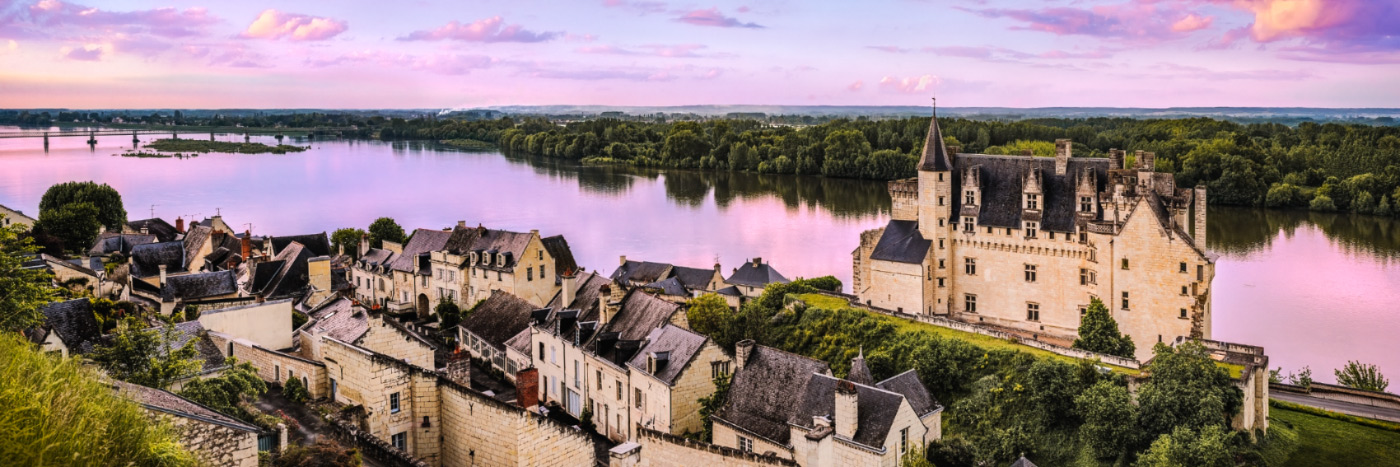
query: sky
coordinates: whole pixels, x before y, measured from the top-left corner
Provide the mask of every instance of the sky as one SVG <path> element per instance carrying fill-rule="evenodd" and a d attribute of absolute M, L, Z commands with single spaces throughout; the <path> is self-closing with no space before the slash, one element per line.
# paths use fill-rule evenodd
<path fill-rule="evenodd" d="M 0 0 L 0 108 L 464 108 L 509 105 L 926 105 L 930 96 L 951 107 L 1166 107 L 1203 106 L 1400 107 L 1400 0 L 934 0 L 804 1 L 496 0 L 280 0 Z"/>

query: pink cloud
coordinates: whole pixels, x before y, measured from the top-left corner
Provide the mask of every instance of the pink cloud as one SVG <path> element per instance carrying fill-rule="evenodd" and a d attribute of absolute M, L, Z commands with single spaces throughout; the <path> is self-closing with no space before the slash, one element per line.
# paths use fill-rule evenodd
<path fill-rule="evenodd" d="M 1021 23 L 1011 29 L 1040 31 L 1058 35 L 1078 35 L 1151 41 L 1178 38 L 1190 32 L 1210 26 L 1210 18 L 1186 10 L 1185 2 L 1175 2 L 1160 0 L 1137 0 L 1121 4 L 1099 5 L 1086 8 L 1068 7 L 1053 7 L 1038 9 L 1007 9 L 993 8 L 985 9 L 957 8 L 985 18 L 1007 18 Z M 1229 1 L 1225 0 L 1205 0 L 1210 1 Z"/>
<path fill-rule="evenodd" d="M 174 8 L 161 8 L 131 11 L 111 11 L 54 0 L 42 0 L 23 8 L 5 7 L 0 4 L 0 37 L 74 39 L 80 36 L 96 34 L 146 34 L 168 38 L 182 38 L 204 34 L 207 27 L 220 21 L 203 8 L 189 8 L 182 10 Z"/>
<path fill-rule="evenodd" d="M 63 52 L 63 58 L 67 60 L 82 61 L 100 61 L 104 53 L 104 49 L 100 46 L 85 46 L 83 47 L 77 47 L 69 49 Z"/>
<path fill-rule="evenodd" d="M 1192 13 L 1176 22 L 1171 26 L 1171 30 L 1175 32 L 1189 32 L 1207 28 L 1213 23 L 1213 17 L 1207 16 L 1203 17 Z"/>
<path fill-rule="evenodd" d="M 470 42 L 524 42 L 528 43 L 549 41 L 558 37 L 561 33 L 553 32 L 536 33 L 526 30 L 520 25 L 505 25 L 502 17 L 496 16 L 465 24 L 454 20 L 441 27 L 431 30 L 422 30 L 413 32 L 399 40 L 418 41 L 427 41 L 450 40 Z"/>
<path fill-rule="evenodd" d="M 615 0 L 604 0 L 603 5 L 610 8 L 622 8 L 634 11 L 642 15 L 657 13 L 661 13 L 666 11 L 666 3 L 657 1 L 637 1 Z"/>
<path fill-rule="evenodd" d="M 315 17 L 306 15 L 287 13 L 272 9 L 266 9 L 257 17 L 240 36 L 246 38 L 270 39 L 274 40 L 285 38 L 296 41 L 317 41 L 329 39 L 338 35 L 347 30 L 348 26 L 345 21 L 322 17 Z"/>
<path fill-rule="evenodd" d="M 575 49 L 576 53 L 591 54 L 632 55 L 645 55 L 672 58 L 693 58 L 710 56 L 698 52 L 707 46 L 696 44 L 681 44 L 679 45 L 644 45 L 634 49 L 623 48 L 611 45 L 588 46 Z"/>
<path fill-rule="evenodd" d="M 860 91 L 864 86 L 863 80 L 858 80 L 847 86 L 848 90 L 853 92 Z"/>
<path fill-rule="evenodd" d="M 697 26 L 720 27 L 759 28 L 763 28 L 764 26 L 751 22 L 745 23 L 735 18 L 726 16 L 719 11 L 717 7 L 703 10 L 694 10 L 686 13 L 680 17 L 675 19 L 677 21 Z"/>
<path fill-rule="evenodd" d="M 932 87 L 941 84 L 942 80 L 934 75 L 926 74 L 921 76 L 913 77 L 898 78 L 890 76 L 884 76 L 878 83 L 880 91 L 908 94 L 923 93 L 930 91 Z"/>
<path fill-rule="evenodd" d="M 906 53 L 912 51 L 909 49 L 897 46 L 889 45 L 884 45 L 882 46 L 867 46 L 866 48 L 885 52 L 894 53 Z"/>

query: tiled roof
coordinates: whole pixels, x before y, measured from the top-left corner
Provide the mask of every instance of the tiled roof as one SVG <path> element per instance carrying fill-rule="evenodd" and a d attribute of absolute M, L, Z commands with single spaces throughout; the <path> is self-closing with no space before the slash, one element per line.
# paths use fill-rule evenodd
<path fill-rule="evenodd" d="M 664 295 L 679 296 L 689 296 L 687 289 L 677 277 L 672 277 L 644 285 L 643 287 L 649 289 L 659 289 Z"/>
<path fill-rule="evenodd" d="M 862 350 L 861 354 L 852 360 L 851 367 L 846 379 L 855 383 L 867 385 L 876 385 L 872 373 L 865 361 Z"/>
<path fill-rule="evenodd" d="M 196 420 L 208 423 L 212 423 L 248 432 L 262 432 L 258 428 L 166 391 L 124 382 L 114 379 L 112 383 L 122 396 L 126 397 L 148 408 L 173 415 Z"/>
<path fill-rule="evenodd" d="M 521 258 L 532 237 L 531 233 L 524 233 L 499 230 L 485 229 L 472 246 L 472 251 L 499 254 L 507 254 L 511 257 L 505 265 L 497 264 L 494 260 L 490 267 L 494 269 L 502 269 L 513 268 Z"/>
<path fill-rule="evenodd" d="M 932 398 L 927 389 L 920 380 L 916 370 L 911 369 L 905 372 L 880 382 L 875 386 L 888 391 L 900 394 L 908 400 L 916 415 L 922 417 L 934 411 L 942 408 L 938 402 Z"/>
<path fill-rule="evenodd" d="M 882 448 L 904 398 L 898 394 L 863 384 L 847 383 L 853 385 L 856 390 L 857 404 L 857 427 L 851 441 L 876 449 Z M 835 397 L 838 383 L 844 381 L 827 375 L 814 375 L 801 393 L 801 398 L 788 421 L 793 425 L 810 429 L 815 428 L 813 418 L 819 416 L 827 417 L 835 422 L 840 423 L 835 417 Z"/>
<path fill-rule="evenodd" d="M 198 258 L 199 253 L 204 245 L 209 241 L 212 233 L 212 229 L 208 227 L 196 226 L 187 230 L 182 240 L 184 244 L 185 254 L 184 262 L 186 269 Z"/>
<path fill-rule="evenodd" d="M 208 372 L 225 366 L 225 357 L 216 344 L 205 334 L 205 329 L 199 321 L 187 321 L 175 324 L 174 339 L 171 344 L 172 348 L 179 349 L 191 341 L 195 341 L 195 348 L 198 352 L 200 358 L 203 362 L 203 371 Z"/>
<path fill-rule="evenodd" d="M 309 315 L 311 320 L 301 329 L 315 335 L 327 335 L 343 342 L 352 343 L 358 340 L 369 330 L 369 317 L 362 307 L 354 306 L 351 300 L 341 297 L 337 298 L 312 311 Z"/>
<path fill-rule="evenodd" d="M 164 301 L 181 300 L 196 300 L 202 298 L 238 293 L 237 271 L 227 270 L 225 271 L 198 273 L 169 276 L 161 290 L 161 297 Z"/>
<path fill-rule="evenodd" d="M 493 290 L 491 296 L 483 301 L 461 322 L 459 326 L 496 347 L 503 348 L 506 342 L 529 327 L 531 312 L 536 308 L 529 303 L 512 294 L 498 290 Z"/>
<path fill-rule="evenodd" d="M 88 256 L 103 256 L 115 253 L 120 253 L 124 255 L 129 255 L 134 246 L 142 244 L 154 243 L 158 240 L 155 235 L 145 234 L 127 234 L 111 232 L 105 232 L 98 236 L 97 240 L 88 252 Z"/>
<path fill-rule="evenodd" d="M 929 251 L 931 245 L 931 241 L 922 237 L 916 221 L 898 220 L 890 220 L 870 256 L 871 260 L 878 260 L 917 264 L 921 264 Z"/>
<path fill-rule="evenodd" d="M 159 265 L 167 265 L 167 274 L 186 271 L 185 254 L 185 246 L 183 242 L 177 241 L 163 242 L 137 245 L 131 249 L 131 265 L 130 274 L 138 278 L 151 277 L 159 275 Z"/>
<path fill-rule="evenodd" d="M 1038 467 L 1029 460 L 1023 456 L 1022 456 L 1009 467 Z"/>
<path fill-rule="evenodd" d="M 673 325 L 667 324 L 650 332 L 646 338 L 647 344 L 627 363 L 636 370 L 650 374 L 668 385 L 672 385 L 689 362 L 697 355 L 707 341 L 707 337 Z M 665 354 L 667 363 L 655 372 L 648 371 L 648 356 Z"/>
<path fill-rule="evenodd" d="M 945 146 L 941 130 L 938 124 L 935 107 L 930 123 L 918 168 L 922 171 L 950 171 L 949 155 Z"/>
<path fill-rule="evenodd" d="M 159 242 L 167 242 L 175 240 L 179 235 L 174 226 L 159 218 L 135 220 L 127 222 L 127 227 L 133 232 L 139 233 L 143 227 L 147 229 L 148 233 L 157 237 Z"/>
<path fill-rule="evenodd" d="M 292 242 L 279 252 L 273 260 L 257 264 L 254 275 L 253 288 L 252 292 L 268 298 L 279 298 L 291 296 L 305 289 L 309 285 L 308 266 L 307 262 L 313 256 L 300 243 Z"/>
<path fill-rule="evenodd" d="M 640 341 L 646 337 L 654 330 L 668 323 L 673 314 L 680 310 L 680 305 L 657 298 L 649 294 L 634 291 L 629 293 L 623 299 L 620 309 L 616 313 L 599 332 L 617 332 L 619 341 Z M 598 352 L 603 358 L 609 358 L 608 351 Z M 590 345 L 588 350 L 593 351 L 595 346 Z"/>
<path fill-rule="evenodd" d="M 731 285 L 720 289 L 714 292 L 720 295 L 739 297 L 743 296 L 742 292 L 735 286 Z"/>
<path fill-rule="evenodd" d="M 768 263 L 763 263 L 759 260 L 755 260 L 746 262 L 735 271 L 726 281 L 729 284 L 757 287 L 763 287 L 770 283 L 786 283 L 790 282 Z M 755 267 L 755 263 L 760 263 L 756 266 Z"/>
<path fill-rule="evenodd" d="M 618 267 L 611 276 L 612 280 L 620 284 L 647 284 L 663 279 L 673 266 L 667 263 L 628 260 Z"/>
<path fill-rule="evenodd" d="M 390 260 L 389 267 L 396 271 L 407 272 L 415 272 L 419 270 L 418 255 L 441 250 L 452 235 L 451 231 L 424 229 L 417 229 L 409 240 L 404 246 L 401 254 L 396 256 Z"/>
<path fill-rule="evenodd" d="M 268 237 L 272 245 L 274 253 L 279 253 L 291 243 L 294 242 L 299 243 L 311 252 L 313 257 L 318 256 L 328 256 L 334 253 L 326 233 L 322 233 L 287 236 L 276 236 Z"/>
<path fill-rule="evenodd" d="M 525 329 L 510 339 L 506 341 L 505 345 L 507 347 L 528 355 L 530 354 L 531 332 L 529 329 Z"/>
<path fill-rule="evenodd" d="M 543 325 L 545 329 L 554 330 L 558 324 L 560 312 L 567 310 L 577 310 L 576 322 L 597 321 L 600 287 L 607 285 L 611 286 L 611 281 L 605 277 L 592 272 L 581 274 L 576 280 L 576 289 L 572 303 L 565 304 L 561 303 L 563 293 L 557 293 L 546 307 L 551 310 Z M 560 329 L 561 336 L 566 340 L 572 340 L 574 336 L 574 329 Z"/>
<path fill-rule="evenodd" d="M 545 249 L 554 260 L 555 264 L 553 269 L 557 275 L 572 271 L 574 272 L 578 271 L 579 267 L 565 238 L 561 235 L 541 238 L 541 240 Z"/>
<path fill-rule="evenodd" d="M 101 340 L 101 329 L 92 310 L 90 301 L 84 298 L 50 303 L 42 307 L 41 311 L 46 319 L 43 326 L 56 334 L 61 342 L 73 353 L 87 353 Z"/>
<path fill-rule="evenodd" d="M 816 374 L 829 374 L 829 367 L 823 362 L 768 347 L 755 345 L 742 369 L 735 373 L 727 402 L 715 415 L 719 419 L 772 441 L 789 446 L 790 431 L 787 423 L 797 411 L 798 405 L 794 399 L 806 394 L 806 388 Z"/>
<path fill-rule="evenodd" d="M 1065 175 L 1055 175 L 1055 158 L 972 154 L 959 154 L 954 158 L 958 172 L 979 165 L 980 212 L 977 221 L 979 226 L 1021 229 L 1022 213 L 1023 178 L 1032 169 L 1040 169 L 1043 202 L 1040 224 L 1041 231 L 1073 232 L 1076 221 L 1076 176 L 1091 167 L 1095 172 L 1096 192 L 1104 191 L 1108 179 L 1107 172 L 1109 160 L 1105 158 L 1070 157 Z M 952 177 L 953 193 L 961 193 L 963 177 L 959 174 Z M 963 200 L 961 196 L 953 196 L 952 212 L 961 212 Z"/>
<path fill-rule="evenodd" d="M 716 274 L 718 266 L 714 269 L 708 268 L 696 268 L 681 266 L 674 266 L 672 272 L 672 276 L 677 279 L 688 289 L 701 291 L 708 290 L 709 284 Z"/>
<path fill-rule="evenodd" d="M 469 252 L 481 233 L 481 229 L 475 228 L 471 228 L 459 225 L 453 229 L 449 238 L 444 245 L 442 249 L 454 254 L 464 254 Z"/>

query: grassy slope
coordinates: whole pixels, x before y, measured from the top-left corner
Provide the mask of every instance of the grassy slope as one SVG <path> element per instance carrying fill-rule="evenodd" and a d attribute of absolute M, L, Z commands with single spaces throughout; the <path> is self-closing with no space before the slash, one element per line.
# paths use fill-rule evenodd
<path fill-rule="evenodd" d="M 1272 407 L 1270 413 L 1271 423 L 1291 426 L 1298 433 L 1299 443 L 1296 450 L 1285 465 L 1289 467 L 1374 466 L 1400 465 L 1400 432 L 1394 432 L 1277 407 Z"/>

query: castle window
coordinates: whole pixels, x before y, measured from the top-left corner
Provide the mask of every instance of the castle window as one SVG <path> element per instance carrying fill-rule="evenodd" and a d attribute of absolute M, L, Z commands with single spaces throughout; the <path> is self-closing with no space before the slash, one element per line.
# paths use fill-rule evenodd
<path fill-rule="evenodd" d="M 1181 295 L 1185 296 L 1186 295 L 1188 294 L 1188 287 L 1184 285 L 1181 288 Z"/>
<path fill-rule="evenodd" d="M 1128 258 L 1122 258 L 1121 261 L 1121 269 L 1126 270 L 1130 269 L 1130 263 Z"/>
<path fill-rule="evenodd" d="M 944 173 L 940 172 L 939 172 L 937 176 L 938 176 L 938 181 L 944 181 Z"/>
<path fill-rule="evenodd" d="M 976 275 L 976 262 L 975 258 L 965 258 L 965 273 L 968 275 Z"/>
<path fill-rule="evenodd" d="M 1186 308 L 1182 308 L 1178 311 L 1180 312 L 1179 317 L 1181 319 L 1187 319 L 1187 310 Z"/>
<path fill-rule="evenodd" d="M 1055 232 L 1049 232 L 1048 235 L 1050 240 L 1055 240 Z"/>
<path fill-rule="evenodd" d="M 900 430 L 900 452 L 903 453 L 907 452 L 908 448 L 908 426 Z"/>
<path fill-rule="evenodd" d="M 1093 205 L 1092 197 L 1088 196 L 1080 196 L 1080 212 L 1092 212 L 1093 210 L 1092 203 Z"/>
<path fill-rule="evenodd" d="M 1082 244 L 1083 243 L 1087 242 L 1087 233 L 1080 232 L 1079 236 L 1079 240 Z"/>
<path fill-rule="evenodd" d="M 1034 194 L 1026 194 L 1026 205 L 1025 209 L 1032 210 L 1038 210 L 1038 195 Z"/>
<path fill-rule="evenodd" d="M 742 436 L 737 436 L 737 442 L 740 451 L 749 453 L 753 452 L 753 440 L 749 438 Z"/>
<path fill-rule="evenodd" d="M 1187 263 L 1185 262 L 1180 262 L 1179 265 L 1179 272 L 1182 273 L 1187 273 Z"/>
<path fill-rule="evenodd" d="M 1040 317 L 1039 313 L 1040 309 L 1038 303 L 1027 303 L 1027 320 L 1032 321 L 1039 321 Z"/>
<path fill-rule="evenodd" d="M 968 233 L 973 233 L 975 228 L 975 219 L 971 217 L 966 217 L 964 220 L 964 231 Z"/>
<path fill-rule="evenodd" d="M 926 267 L 926 276 L 928 280 L 932 280 L 933 279 L 932 272 L 932 266 L 930 265 Z"/>
<path fill-rule="evenodd" d="M 944 249 L 945 247 L 945 239 L 941 238 L 940 238 L 938 242 L 938 248 L 940 249 Z"/>
<path fill-rule="evenodd" d="M 969 190 L 965 192 L 965 197 L 966 199 L 965 204 L 971 205 L 975 205 L 976 203 L 975 191 Z"/>
<path fill-rule="evenodd" d="M 533 281 L 534 274 L 534 270 L 531 268 L 527 268 L 527 281 Z"/>
<path fill-rule="evenodd" d="M 398 413 L 400 410 L 400 394 L 397 392 L 390 394 L 390 413 Z"/>
<path fill-rule="evenodd" d="M 1079 308 L 1079 312 L 1081 316 L 1081 317 L 1086 315 L 1087 313 L 1087 307 L 1085 306 L 1080 306 Z"/>
<path fill-rule="evenodd" d="M 391 435 L 391 445 L 396 449 L 402 451 L 406 451 L 407 443 L 407 432 L 402 432 Z"/>
<path fill-rule="evenodd" d="M 964 311 L 970 313 L 975 313 L 977 306 L 977 299 L 976 295 L 970 294 L 965 294 L 965 307 Z"/>
<path fill-rule="evenodd" d="M 1202 281 L 1203 279 L 1203 265 L 1197 265 L 1197 281 Z"/>
<path fill-rule="evenodd" d="M 945 219 L 940 217 L 938 220 L 938 223 L 939 227 L 944 227 L 945 225 Z"/>
<path fill-rule="evenodd" d="M 1037 278 L 1037 266 L 1033 264 L 1026 264 L 1024 273 L 1026 282 L 1036 282 Z"/>
<path fill-rule="evenodd" d="M 1038 224 L 1033 222 L 1028 222 L 1025 226 L 1026 238 L 1037 238 Z"/>
<path fill-rule="evenodd" d="M 987 232 L 988 234 L 992 234 L 993 232 L 993 227 L 988 226 L 987 228 Z"/>
<path fill-rule="evenodd" d="M 943 206 L 946 204 L 944 196 L 939 196 L 938 199 L 938 204 L 939 206 Z"/>
<path fill-rule="evenodd" d="M 945 287 L 945 279 L 941 277 L 937 279 L 937 285 L 940 289 Z"/>
<path fill-rule="evenodd" d="M 1081 268 L 1080 271 L 1081 281 L 1081 285 L 1085 285 L 1096 284 L 1096 272 L 1085 268 Z"/>
<path fill-rule="evenodd" d="M 1122 295 L 1122 304 L 1121 308 L 1127 311 L 1130 307 L 1129 296 L 1129 292 L 1123 290 Z"/>
<path fill-rule="evenodd" d="M 946 266 L 945 261 L 946 260 L 940 259 L 938 261 L 938 268 L 941 269 L 945 269 Z"/>

